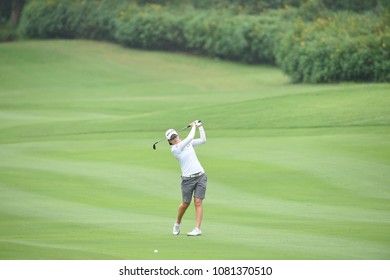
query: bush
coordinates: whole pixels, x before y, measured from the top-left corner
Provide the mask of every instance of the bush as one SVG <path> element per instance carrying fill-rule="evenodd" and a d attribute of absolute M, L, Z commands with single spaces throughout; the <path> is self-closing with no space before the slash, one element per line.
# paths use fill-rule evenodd
<path fill-rule="evenodd" d="M 256 15 L 243 12 L 239 3 L 234 10 L 231 6 L 208 10 L 199 10 L 184 5 L 172 6 L 175 0 L 153 1 L 155 3 L 171 3 L 172 5 L 149 4 L 151 1 L 140 1 L 141 5 L 133 1 L 121 0 L 34 0 L 27 3 L 22 15 L 19 31 L 26 37 L 39 38 L 83 38 L 114 41 L 129 47 L 160 50 L 187 51 L 220 58 L 250 63 L 259 63 L 276 64 L 296 82 L 376 81 L 381 82 L 390 81 L 390 43 L 389 12 L 384 7 L 378 14 L 370 13 L 332 12 L 322 5 L 322 0 L 307 0 L 299 9 L 287 8 L 272 10 Z M 247 6 L 251 4 L 261 3 L 256 1 L 248 1 Z M 8 36 L 3 34 L 0 29 L 0 37 Z M 227 0 L 221 3 L 235 2 Z M 288 3 L 282 0 L 277 3 Z"/>
<path fill-rule="evenodd" d="M 126 46 L 131 47 L 150 49 L 169 50 L 179 50 L 184 48 L 184 40 L 182 28 L 182 21 L 184 17 L 167 12 L 166 9 L 158 5 L 147 5 L 143 7 L 139 7 L 133 4 L 120 11 L 119 16 L 115 22 L 115 32 L 114 37 L 116 41 Z"/>
<path fill-rule="evenodd" d="M 183 9 L 179 12 L 159 5 L 151 5 L 139 6 L 132 4 L 120 11 L 120 15 L 115 22 L 115 40 L 125 46 L 132 47 L 150 49 L 189 51 L 214 57 L 251 63 L 257 63 L 262 62 L 271 64 L 275 62 L 275 38 L 284 32 L 280 24 L 280 15 L 285 14 L 285 11 L 266 13 L 262 16 L 240 15 L 232 15 L 229 10 L 225 12 L 217 11 L 206 11 L 200 12 L 189 8 Z"/>
<path fill-rule="evenodd" d="M 64 2 L 44 1 L 32 1 L 27 5 L 26 5 L 23 11 L 19 26 L 19 30 L 23 36 L 38 38 L 73 38 L 77 29 L 73 27 L 78 24 L 72 21 L 71 9 Z"/>
<path fill-rule="evenodd" d="M 209 55 L 213 55 L 215 46 L 214 38 L 216 37 L 217 30 L 223 20 L 223 16 L 217 14 L 212 12 L 205 12 L 201 13 L 195 14 L 186 21 L 183 28 L 186 48 L 195 52 Z"/>
<path fill-rule="evenodd" d="M 252 16 L 249 24 L 248 22 L 248 28 L 246 34 L 247 41 L 249 42 L 248 47 L 244 54 L 244 61 L 250 63 L 255 63 L 276 64 L 276 52 L 277 46 L 285 33 L 285 25 L 288 25 L 296 15 L 296 10 L 288 9 L 286 10 L 272 10 L 262 14 L 259 16 Z"/>
<path fill-rule="evenodd" d="M 30 1 L 24 8 L 19 26 L 19 31 L 22 36 L 37 38 L 84 38 L 112 40 L 114 31 L 114 26 L 113 21 L 117 13 L 118 6 L 122 1 L 108 1 L 110 0 L 94 1 L 59 0 L 41 1 Z"/>
<path fill-rule="evenodd" d="M 194 7 L 202 9 L 219 9 L 223 8 L 236 9 L 243 11 L 248 14 L 258 14 L 271 9 L 278 9 L 290 6 L 298 7 L 302 0 L 249 0 L 187 0 L 187 2 L 190 2 Z M 170 2 L 176 2 L 179 0 L 171 0 Z"/>
<path fill-rule="evenodd" d="M 118 16 L 120 10 L 123 5 L 123 1 L 113 0 L 103 0 L 99 1 L 78 1 L 73 4 L 74 9 L 79 10 L 79 13 L 74 13 L 74 15 L 78 17 L 74 21 L 80 23 L 76 30 L 76 37 L 101 40 L 114 41 L 114 35 L 116 28 L 115 24 L 115 20 Z"/>
<path fill-rule="evenodd" d="M 224 13 L 218 12 L 204 12 L 192 17 L 184 25 L 184 34 L 188 49 L 211 56 L 250 63 L 262 63 L 275 64 L 275 44 L 284 32 L 284 28 L 281 23 L 286 14 L 291 14 L 292 11 L 279 10 L 277 11 L 271 11 L 257 16 L 249 15 L 232 15 L 228 12 Z"/>
<path fill-rule="evenodd" d="M 0 42 L 11 41 L 17 38 L 17 32 L 16 28 L 12 27 L 12 26 L 9 21 L 8 22 L 5 18 L 1 18 L 0 16 Z"/>
<path fill-rule="evenodd" d="M 330 9 L 335 10 L 348 10 L 352 11 L 361 12 L 372 10 L 376 8 L 379 0 L 342 0 L 344 1 L 336 0 L 322 0 L 325 5 Z"/>
<path fill-rule="evenodd" d="M 16 39 L 17 37 L 17 31 L 14 29 L 10 27 L 6 26 L 2 27 L 0 25 L 0 42 L 12 41 Z"/>
<path fill-rule="evenodd" d="M 374 81 L 383 82 L 390 81 L 390 30 L 389 26 L 378 20 L 375 14 L 358 15 L 347 12 L 339 12 L 330 17 L 320 18 L 313 22 L 306 22 L 301 19 L 297 20 L 292 31 L 282 39 L 277 52 L 277 64 L 291 77 L 294 82 L 309 82 L 313 83 L 320 82 L 357 81 Z"/>

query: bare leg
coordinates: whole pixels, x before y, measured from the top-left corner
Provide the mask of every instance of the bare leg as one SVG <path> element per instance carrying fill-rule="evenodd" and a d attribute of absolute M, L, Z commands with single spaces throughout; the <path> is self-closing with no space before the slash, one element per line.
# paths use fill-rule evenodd
<path fill-rule="evenodd" d="M 200 229 L 203 216 L 203 212 L 202 199 L 200 198 L 196 198 L 195 196 L 194 201 L 195 208 L 196 220 L 196 228 Z"/>
<path fill-rule="evenodd" d="M 178 214 L 176 223 L 178 224 L 182 224 L 181 223 L 182 218 L 190 204 L 191 203 L 182 202 L 179 206 L 178 210 Z"/>

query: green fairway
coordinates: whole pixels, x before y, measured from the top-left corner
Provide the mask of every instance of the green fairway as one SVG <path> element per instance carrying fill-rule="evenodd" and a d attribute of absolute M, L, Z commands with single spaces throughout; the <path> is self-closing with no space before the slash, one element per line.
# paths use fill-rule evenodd
<path fill-rule="evenodd" d="M 230 259 L 390 259 L 390 84 L 351 83 L 323 85 L 291 84 L 278 68 L 246 65 L 187 55 L 125 49 L 116 45 L 86 41 L 53 40 L 4 43 L 0 47 L 0 259 L 194 259 L 205 260 Z M 163 137 L 168 128 L 179 129 L 196 119 L 202 119 L 207 136 L 207 143 L 197 148 L 197 154 L 208 175 L 208 187 L 204 205 L 203 236 L 193 238 L 185 236 L 195 225 L 194 209 L 192 204 L 184 217 L 180 236 L 172 236 L 172 228 L 180 201 L 180 168 L 164 140 L 153 151 L 152 144 Z"/>

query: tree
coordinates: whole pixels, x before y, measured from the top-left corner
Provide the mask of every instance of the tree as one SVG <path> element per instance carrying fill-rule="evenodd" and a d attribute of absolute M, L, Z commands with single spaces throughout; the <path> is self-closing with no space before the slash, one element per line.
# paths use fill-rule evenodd
<path fill-rule="evenodd" d="M 12 0 L 3 0 L 5 1 L 0 1 L 0 21 L 6 20 L 7 21 L 9 20 L 11 12 Z"/>
<path fill-rule="evenodd" d="M 18 25 L 21 15 L 25 2 L 25 0 L 12 0 L 12 8 L 10 22 L 12 27 L 16 27 Z"/>
<path fill-rule="evenodd" d="M 11 27 L 15 27 L 18 25 L 21 15 L 24 6 L 26 1 L 24 0 L 0 0 L 0 25 L 3 23 L 10 23 Z"/>

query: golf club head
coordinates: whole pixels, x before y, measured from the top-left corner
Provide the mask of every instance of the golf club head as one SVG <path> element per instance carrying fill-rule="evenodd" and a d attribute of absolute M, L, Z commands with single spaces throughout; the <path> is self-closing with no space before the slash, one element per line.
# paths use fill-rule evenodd
<path fill-rule="evenodd" d="M 156 150 L 156 146 L 157 142 L 153 144 L 153 149 Z"/>

